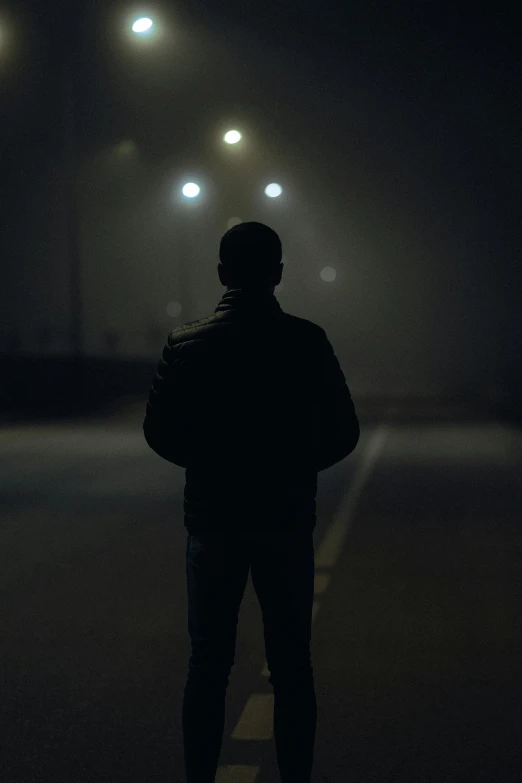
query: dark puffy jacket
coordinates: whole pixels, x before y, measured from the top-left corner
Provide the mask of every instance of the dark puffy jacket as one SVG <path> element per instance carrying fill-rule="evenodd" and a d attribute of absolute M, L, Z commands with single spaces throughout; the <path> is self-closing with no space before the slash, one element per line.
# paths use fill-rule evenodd
<path fill-rule="evenodd" d="M 316 518 L 317 473 L 342 460 L 355 449 L 360 436 L 359 423 L 345 378 L 324 329 L 309 321 L 284 312 L 272 293 L 254 294 L 238 289 L 227 290 L 211 316 L 188 323 L 170 332 L 151 386 L 143 428 L 147 444 L 161 457 L 185 469 L 184 520 L 188 533 L 230 529 L 269 530 L 315 528 Z"/>

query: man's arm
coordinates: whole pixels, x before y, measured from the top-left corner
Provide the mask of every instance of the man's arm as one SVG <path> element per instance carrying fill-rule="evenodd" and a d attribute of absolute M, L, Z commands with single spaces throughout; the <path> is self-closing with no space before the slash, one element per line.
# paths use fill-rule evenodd
<path fill-rule="evenodd" d="M 318 371 L 319 404 L 318 408 L 319 424 L 315 454 L 315 462 L 317 471 L 325 470 L 343 459 L 355 449 L 360 437 L 360 427 L 353 401 L 345 377 L 338 360 L 324 330 L 320 329 L 322 333 L 320 361 Z"/>
<path fill-rule="evenodd" d="M 189 444 L 186 424 L 188 420 L 187 402 L 189 397 L 184 369 L 184 363 L 181 358 L 180 346 L 172 343 L 172 333 L 169 333 L 163 352 L 153 379 L 149 394 L 143 428 L 145 438 L 150 448 L 162 458 L 181 467 L 186 467 Z"/>

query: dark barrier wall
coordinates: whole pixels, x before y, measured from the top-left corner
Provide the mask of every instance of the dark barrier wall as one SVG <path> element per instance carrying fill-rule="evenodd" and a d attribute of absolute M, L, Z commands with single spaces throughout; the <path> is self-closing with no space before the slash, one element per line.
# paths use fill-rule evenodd
<path fill-rule="evenodd" d="M 63 416 L 82 412 L 99 411 L 113 408 L 117 401 L 126 398 L 143 399 L 144 410 L 154 374 L 157 368 L 157 360 L 116 359 L 112 358 L 86 358 L 83 366 L 77 366 L 71 357 L 38 357 L 20 354 L 13 356 L 2 354 L 0 358 L 0 422 L 50 416 Z M 457 402 L 459 409 L 468 409 L 471 414 L 487 415 L 520 424 L 522 420 L 522 374 L 520 365 L 513 365 L 502 379 L 501 390 L 494 398 L 479 394 L 473 396 L 437 397 L 400 397 L 401 410 L 414 412 L 420 405 L 420 410 L 426 410 L 426 406 Z M 374 398 L 369 399 L 354 395 L 355 404 L 371 405 Z"/>
<path fill-rule="evenodd" d="M 143 396 L 145 406 L 154 373 L 157 367 L 157 361 L 130 360 L 107 358 L 86 358 L 82 366 L 77 366 L 71 357 L 38 357 L 20 354 L 16 356 L 0 355 L 0 412 L 4 415 L 11 413 L 34 415 L 56 414 L 101 409 L 112 404 L 121 397 L 134 396 Z"/>

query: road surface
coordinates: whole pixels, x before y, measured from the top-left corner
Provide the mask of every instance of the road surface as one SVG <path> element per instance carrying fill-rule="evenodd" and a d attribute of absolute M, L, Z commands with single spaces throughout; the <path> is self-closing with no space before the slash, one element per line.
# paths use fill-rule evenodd
<path fill-rule="evenodd" d="M 359 409 L 362 433 L 356 452 L 320 475 L 317 500 L 316 579 L 312 647 L 318 714 L 313 781 L 317 782 L 514 783 L 521 780 L 521 649 L 522 435 L 506 423 L 456 415 L 454 419 L 412 420 L 393 407 L 367 419 Z M 62 782 L 183 783 L 181 706 L 189 656 L 184 554 L 187 534 L 183 524 L 183 470 L 162 460 L 149 449 L 141 432 L 146 400 L 102 418 L 3 424 L 0 430 L 0 649 L 2 696 L 0 703 L 0 782 L 5 783 Z M 272 734 L 272 697 L 266 669 L 260 609 L 249 577 L 239 619 L 235 664 L 229 681 L 225 733 L 216 783 L 274 783 L 279 780 Z"/>

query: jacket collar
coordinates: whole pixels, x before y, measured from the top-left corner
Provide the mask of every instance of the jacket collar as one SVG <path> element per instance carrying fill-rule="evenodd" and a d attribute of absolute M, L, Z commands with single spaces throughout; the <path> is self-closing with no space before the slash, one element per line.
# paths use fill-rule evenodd
<path fill-rule="evenodd" d="M 282 309 L 274 294 L 269 291 L 259 291 L 244 289 L 229 289 L 224 294 L 214 312 L 237 312 L 243 314 L 274 314 L 282 312 Z"/>

